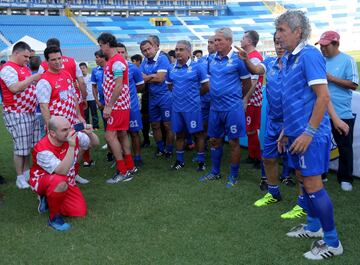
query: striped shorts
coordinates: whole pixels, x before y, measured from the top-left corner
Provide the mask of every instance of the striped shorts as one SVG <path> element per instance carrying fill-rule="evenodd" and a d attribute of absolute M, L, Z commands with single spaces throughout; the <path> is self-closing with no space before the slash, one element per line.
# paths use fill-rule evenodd
<path fill-rule="evenodd" d="M 40 139 L 40 129 L 39 122 L 36 118 L 35 113 L 21 113 L 3 112 L 3 116 L 6 128 L 12 137 L 13 141 L 14 149 L 14 154 L 20 156 L 26 156 L 30 154 L 31 150 L 34 146 Z"/>

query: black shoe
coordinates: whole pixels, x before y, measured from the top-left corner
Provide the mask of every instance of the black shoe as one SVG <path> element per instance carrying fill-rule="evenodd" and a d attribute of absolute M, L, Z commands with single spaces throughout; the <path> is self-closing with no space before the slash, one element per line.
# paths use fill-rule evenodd
<path fill-rule="evenodd" d="M 0 174 L 0 185 L 3 184 L 7 183 L 6 182 L 6 181 Z"/>
<path fill-rule="evenodd" d="M 291 177 L 287 177 L 289 178 L 284 178 L 282 181 L 282 183 L 286 185 L 287 186 L 292 187 L 296 186 L 296 184 L 292 179 Z"/>
<path fill-rule="evenodd" d="M 146 148 L 150 147 L 150 142 L 144 142 L 141 144 L 141 148 Z"/>
<path fill-rule="evenodd" d="M 140 168 L 143 164 L 142 160 L 134 160 L 134 163 L 137 168 Z"/>
<path fill-rule="evenodd" d="M 257 159 L 254 159 L 253 167 L 256 169 L 261 169 L 261 161 Z"/>
<path fill-rule="evenodd" d="M 324 173 L 321 175 L 322 179 L 323 184 L 324 183 L 328 181 L 327 175 L 328 174 Z"/>
<path fill-rule="evenodd" d="M 266 179 L 261 178 L 261 181 L 259 185 L 260 189 L 260 190 L 264 191 L 268 190 L 268 184 Z"/>
<path fill-rule="evenodd" d="M 164 156 L 165 154 L 166 153 L 162 151 L 161 152 L 158 148 L 155 154 L 156 155 L 154 156 L 159 158 Z"/>
<path fill-rule="evenodd" d="M 87 161 L 83 162 L 83 166 L 86 167 L 91 167 L 95 166 L 95 161 L 94 160 L 90 160 L 90 162 L 85 162 Z"/>
<path fill-rule="evenodd" d="M 179 170 L 184 167 L 184 163 L 180 162 L 181 161 L 176 160 L 175 164 L 172 166 L 171 167 L 172 170 L 177 170 L 175 171 Z"/>
<path fill-rule="evenodd" d="M 205 163 L 203 162 L 199 162 L 198 165 L 197 171 L 201 172 L 199 171 L 205 171 L 206 169 Z"/>
<path fill-rule="evenodd" d="M 165 158 L 168 160 L 172 159 L 173 154 L 174 153 L 165 151 L 164 154 Z"/>
<path fill-rule="evenodd" d="M 107 161 L 110 162 L 114 161 L 114 157 L 112 153 L 108 152 L 107 155 Z"/>

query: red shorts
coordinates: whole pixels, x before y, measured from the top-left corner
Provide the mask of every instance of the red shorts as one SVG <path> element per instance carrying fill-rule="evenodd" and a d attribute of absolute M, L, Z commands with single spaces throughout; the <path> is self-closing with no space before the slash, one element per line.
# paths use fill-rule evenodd
<path fill-rule="evenodd" d="M 64 192 L 66 193 L 63 201 L 61 205 L 60 214 L 64 216 L 81 217 L 86 216 L 87 208 L 85 200 L 78 186 L 68 185 L 68 189 Z M 31 186 L 34 191 L 41 196 L 46 196 L 50 193 L 57 187 L 60 182 L 66 182 L 67 184 L 68 177 L 66 176 L 55 174 L 51 174 L 40 177 L 36 182 L 35 178 L 30 177 L 29 183 Z"/>
<path fill-rule="evenodd" d="M 130 117 L 130 110 L 112 110 L 110 116 L 107 120 L 107 125 L 106 130 L 111 131 L 126 131 L 129 129 Z"/>
<path fill-rule="evenodd" d="M 246 130 L 247 132 L 251 131 L 255 131 L 260 129 L 261 117 L 261 107 L 257 107 L 250 105 L 248 105 L 246 111 Z"/>

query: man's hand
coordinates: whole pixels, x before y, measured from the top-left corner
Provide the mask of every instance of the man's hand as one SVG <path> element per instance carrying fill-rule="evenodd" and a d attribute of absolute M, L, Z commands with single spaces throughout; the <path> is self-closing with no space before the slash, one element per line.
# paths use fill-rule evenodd
<path fill-rule="evenodd" d="M 104 107 L 103 113 L 104 119 L 108 119 L 110 116 L 112 109 L 113 108 L 107 105 Z"/>
<path fill-rule="evenodd" d="M 292 155 L 293 154 L 304 154 L 306 151 L 313 138 L 313 137 L 305 133 L 303 133 L 298 137 L 297 137 L 289 149 Z"/>
<path fill-rule="evenodd" d="M 249 101 L 248 97 L 245 96 L 243 99 L 243 106 L 245 113 L 246 111 L 246 110 L 248 106 L 248 99 Z"/>
<path fill-rule="evenodd" d="M 96 103 L 99 109 L 99 110 L 103 110 L 104 109 L 104 105 L 99 101 L 97 99 Z"/>
<path fill-rule="evenodd" d="M 91 124 L 86 124 L 84 130 L 82 131 L 88 135 L 92 133 L 93 132 L 93 128 Z"/>
<path fill-rule="evenodd" d="M 68 136 L 67 139 L 67 141 L 70 147 L 74 147 L 76 146 L 76 142 L 77 132 L 74 131 L 76 130 L 71 130 L 71 131 Z"/>
<path fill-rule="evenodd" d="M 248 56 L 247 52 L 241 48 L 236 46 L 234 46 L 238 51 L 238 55 L 240 59 L 244 60 L 248 60 L 249 59 Z"/>
<path fill-rule="evenodd" d="M 327 79 L 329 82 L 333 82 L 333 76 L 331 74 L 327 73 L 326 76 L 327 74 Z"/>
<path fill-rule="evenodd" d="M 334 119 L 333 122 L 334 127 L 340 135 L 345 135 L 345 136 L 347 135 L 349 131 L 349 127 L 345 122 L 340 119 L 336 118 L 338 119 Z"/>
<path fill-rule="evenodd" d="M 83 99 L 82 103 L 83 101 L 83 105 L 85 111 L 88 107 L 88 104 L 86 99 Z"/>
<path fill-rule="evenodd" d="M 284 135 L 284 130 L 282 130 L 280 134 L 278 140 L 277 138 L 278 152 L 281 153 L 285 153 L 286 151 L 286 146 L 288 142 L 288 137 Z"/>

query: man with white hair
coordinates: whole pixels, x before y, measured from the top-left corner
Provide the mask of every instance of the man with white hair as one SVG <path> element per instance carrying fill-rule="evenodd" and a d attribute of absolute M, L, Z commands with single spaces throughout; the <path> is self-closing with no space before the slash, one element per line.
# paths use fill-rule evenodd
<path fill-rule="evenodd" d="M 244 63 L 238 56 L 232 47 L 233 39 L 233 35 L 230 28 L 220 28 L 215 31 L 215 45 L 217 53 L 209 63 L 208 72 L 210 76 L 210 88 L 211 104 L 210 109 L 208 134 L 210 138 L 211 146 L 211 155 L 212 167 L 211 172 L 200 178 L 199 181 L 215 180 L 221 178 L 220 171 L 220 166 L 223 150 L 223 137 L 227 136 L 229 141 L 231 151 L 230 160 L 231 158 L 230 173 L 228 177 L 226 186 L 230 188 L 237 184 L 240 159 L 240 152 L 239 137 L 245 136 L 245 116 L 242 98 L 249 91 L 251 84 L 250 74 Z"/>
<path fill-rule="evenodd" d="M 304 207 L 307 213 L 307 224 L 302 224 L 290 230 L 286 236 L 300 238 L 319 237 L 324 238 L 314 242 L 310 250 L 304 254 L 305 258 L 313 260 L 319 260 L 342 254 L 343 249 L 338 237 L 335 227 L 332 202 L 323 185 L 321 174 L 328 171 L 331 142 L 331 130 L 329 118 L 327 111 L 329 104 L 330 98 L 327 86 L 327 81 L 325 60 L 321 54 L 314 46 L 310 46 L 306 42 L 310 36 L 311 27 L 308 19 L 302 11 L 294 10 L 288 10 L 277 18 L 275 22 L 276 30 L 276 38 L 286 51 L 283 57 L 284 66 L 280 75 L 282 81 L 282 99 L 284 126 L 283 132 L 279 140 L 279 149 L 284 149 L 286 143 L 289 154 L 289 166 L 295 169 L 298 180 L 303 190 L 304 202 Z"/>

